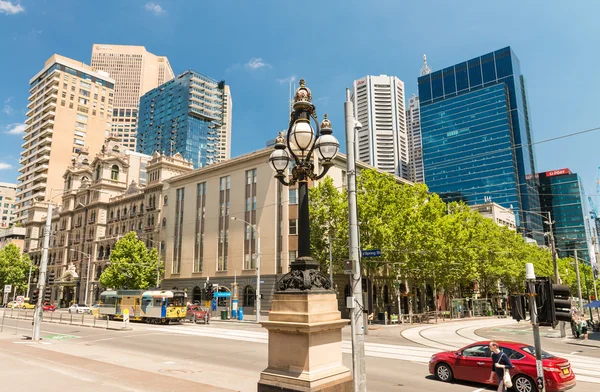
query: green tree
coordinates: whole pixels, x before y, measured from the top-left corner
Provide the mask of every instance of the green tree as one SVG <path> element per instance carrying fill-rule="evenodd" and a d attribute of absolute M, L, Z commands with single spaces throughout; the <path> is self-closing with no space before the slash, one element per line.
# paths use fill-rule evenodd
<path fill-rule="evenodd" d="M 330 177 L 325 177 L 318 185 L 311 188 L 309 192 L 310 233 L 311 241 L 311 251 L 312 257 L 320 263 L 322 271 L 329 271 L 329 242 L 331 239 L 332 256 L 334 273 L 342 272 L 343 268 L 343 260 L 348 259 L 348 210 L 347 195 L 346 191 L 339 190 L 334 186 L 333 181 Z"/>
<path fill-rule="evenodd" d="M 102 286 L 106 288 L 117 289 L 146 289 L 157 285 L 157 271 L 162 275 L 163 265 L 155 248 L 148 249 L 144 243 L 137 238 L 135 232 L 129 232 L 116 243 L 114 248 L 110 255 L 110 265 L 103 271 L 99 281 Z"/>
<path fill-rule="evenodd" d="M 21 254 L 21 250 L 14 244 L 10 244 L 0 250 L 0 284 L 3 286 L 9 284 L 18 289 L 16 291 L 23 292 L 27 285 L 29 271 L 30 269 L 31 261 L 27 254 Z"/>

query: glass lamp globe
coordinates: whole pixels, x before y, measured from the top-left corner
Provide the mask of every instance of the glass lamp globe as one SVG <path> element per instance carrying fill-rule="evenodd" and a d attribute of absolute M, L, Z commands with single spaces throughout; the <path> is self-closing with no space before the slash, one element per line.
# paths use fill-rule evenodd
<path fill-rule="evenodd" d="M 288 153 L 285 149 L 275 149 L 271 154 L 269 160 L 274 171 L 278 172 L 282 172 L 286 170 L 290 160 Z"/>
<path fill-rule="evenodd" d="M 317 140 L 315 144 L 315 148 L 318 152 L 321 159 L 327 162 L 331 161 L 337 154 L 339 150 L 339 143 L 337 139 L 333 135 L 329 134 L 325 134 L 320 136 Z"/>
<path fill-rule="evenodd" d="M 291 144 L 298 148 L 299 150 L 306 151 L 310 147 L 314 137 L 314 133 L 313 129 L 307 119 L 298 119 L 295 123 L 291 132 L 290 138 Z"/>

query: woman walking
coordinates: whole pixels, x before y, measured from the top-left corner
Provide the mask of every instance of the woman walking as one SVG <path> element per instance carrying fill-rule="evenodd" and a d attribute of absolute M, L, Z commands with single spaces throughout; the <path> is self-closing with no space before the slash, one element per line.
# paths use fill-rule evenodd
<path fill-rule="evenodd" d="M 499 382 L 497 392 L 506 392 L 508 387 L 510 387 L 513 385 L 505 385 L 504 376 L 506 370 L 514 368 L 510 360 L 506 354 L 500 351 L 499 347 L 497 342 L 491 341 L 489 347 L 492 352 L 492 372 L 495 372 L 498 378 Z"/>

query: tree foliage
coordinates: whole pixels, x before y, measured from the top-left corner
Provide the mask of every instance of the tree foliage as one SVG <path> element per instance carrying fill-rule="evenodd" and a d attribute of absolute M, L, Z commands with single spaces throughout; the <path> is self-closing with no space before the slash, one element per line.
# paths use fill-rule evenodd
<path fill-rule="evenodd" d="M 526 242 L 519 233 L 502 226 L 474 211 L 462 203 L 445 204 L 437 194 L 431 194 L 423 183 L 412 186 L 397 183 L 393 176 L 381 173 L 375 170 L 363 170 L 357 178 L 357 196 L 361 249 L 381 249 L 381 259 L 362 259 L 363 272 L 372 275 L 400 276 L 413 281 L 435 281 L 436 289 L 444 288 L 451 294 L 458 295 L 461 287 L 472 288 L 476 281 L 481 295 L 485 296 L 498 292 L 498 283 L 503 284 L 511 293 L 524 291 L 525 263 L 533 263 L 538 276 L 553 276 L 553 270 L 550 250 Z M 345 190 L 336 188 L 331 179 L 326 179 L 310 189 L 311 247 L 313 256 L 323 266 L 328 264 L 328 237 L 332 236 L 334 268 L 335 273 L 341 271 L 343 260 L 348 258 L 348 227 L 347 194 Z"/>
<path fill-rule="evenodd" d="M 21 254 L 21 250 L 14 244 L 9 244 L 0 250 L 0 285 L 2 286 L 10 284 L 14 287 L 16 287 L 19 292 L 24 291 L 27 285 L 30 267 L 32 266 L 29 256 L 25 254 Z M 32 272 L 36 269 L 33 266 Z"/>
<path fill-rule="evenodd" d="M 145 289 L 157 286 L 158 270 L 162 274 L 163 266 L 158 254 L 158 251 L 154 248 L 148 249 L 143 241 L 138 240 L 135 232 L 130 232 L 120 239 L 115 245 L 114 249 L 110 255 L 110 264 L 101 274 L 99 282 L 103 287 L 113 289 Z"/>

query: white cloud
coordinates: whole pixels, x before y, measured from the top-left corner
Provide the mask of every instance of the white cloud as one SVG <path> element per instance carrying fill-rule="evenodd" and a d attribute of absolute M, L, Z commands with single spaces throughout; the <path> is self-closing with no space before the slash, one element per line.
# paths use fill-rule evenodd
<path fill-rule="evenodd" d="M 270 64 L 266 63 L 262 58 L 251 58 L 244 66 L 249 69 L 254 70 L 267 67 L 268 68 L 272 68 Z"/>
<path fill-rule="evenodd" d="M 11 164 L 0 162 L 0 170 L 8 170 L 13 168 L 13 166 Z"/>
<path fill-rule="evenodd" d="M 277 83 L 282 85 L 286 84 L 286 85 L 290 83 L 290 82 L 294 82 L 296 79 L 295 75 L 293 75 L 288 77 L 282 78 L 277 78 L 276 81 Z"/>
<path fill-rule="evenodd" d="M 11 115 L 15 113 L 15 112 L 14 108 L 10 105 L 10 103 L 13 99 L 11 96 L 4 101 L 4 106 L 2 110 L 4 114 Z"/>
<path fill-rule="evenodd" d="M 144 7 L 146 10 L 155 14 L 158 15 L 162 14 L 166 12 L 166 10 L 164 9 L 159 5 L 153 2 L 148 2 L 150 3 L 146 3 Z"/>
<path fill-rule="evenodd" d="M 10 15 L 19 14 L 17 13 L 23 12 L 26 10 L 18 3 L 14 4 L 10 1 L 4 0 L 0 0 L 0 13 L 4 13 Z"/>
<path fill-rule="evenodd" d="M 27 125 L 25 124 L 15 123 L 17 124 L 11 124 L 6 127 L 6 134 L 17 135 L 22 135 L 26 129 Z"/>

